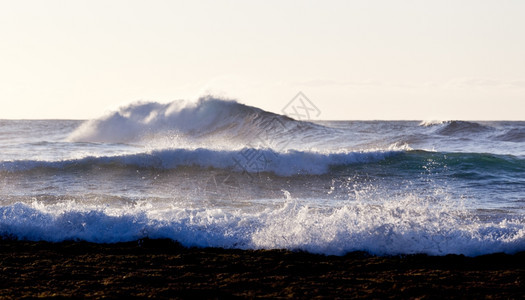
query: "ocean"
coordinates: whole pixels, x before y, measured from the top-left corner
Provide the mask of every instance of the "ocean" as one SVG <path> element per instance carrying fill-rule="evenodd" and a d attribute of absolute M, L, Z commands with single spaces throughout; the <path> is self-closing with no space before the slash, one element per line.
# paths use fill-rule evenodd
<path fill-rule="evenodd" d="M 172 239 L 187 247 L 216 247 L 240 249 L 289 249 L 329 255 L 342 255 L 354 251 L 363 251 L 376 255 L 399 255 L 420 253 L 432 255 L 462 254 L 472 256 L 501 252 L 512 254 L 525 250 L 525 121 L 337 121 L 299 120 L 227 100 L 205 97 L 194 103 L 176 101 L 169 103 L 144 102 L 132 104 L 93 120 L 0 120 L 0 237 L 36 241 L 85 241 L 97 243 L 111 243 L 162 238 Z"/>

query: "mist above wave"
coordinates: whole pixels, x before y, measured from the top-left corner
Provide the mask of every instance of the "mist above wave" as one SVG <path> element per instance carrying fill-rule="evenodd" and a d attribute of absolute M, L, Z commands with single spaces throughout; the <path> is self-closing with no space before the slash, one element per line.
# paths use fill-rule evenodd
<path fill-rule="evenodd" d="M 294 120 L 286 116 L 276 114 L 254 107 L 241 104 L 235 101 L 216 98 L 210 96 L 201 98 L 196 102 L 190 102 L 181 100 L 168 103 L 146 102 L 139 102 L 123 107 L 100 118 L 85 122 L 68 137 L 73 142 L 132 143 L 153 145 L 158 144 L 167 147 L 234 147 L 241 148 L 247 145 L 267 147 L 285 143 L 292 137 L 300 137 L 297 133 L 302 133 L 314 130 L 329 130 L 322 126 L 307 122 Z"/>

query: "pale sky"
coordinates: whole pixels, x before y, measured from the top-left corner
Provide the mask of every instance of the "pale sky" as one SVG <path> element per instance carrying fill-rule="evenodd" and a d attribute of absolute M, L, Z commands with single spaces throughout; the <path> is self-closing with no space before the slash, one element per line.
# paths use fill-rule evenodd
<path fill-rule="evenodd" d="M 210 93 L 278 113 L 301 90 L 321 111 L 320 119 L 503 120 L 525 120 L 525 1 L 494 0 L 380 1 L 168 1 L 94 0 L 84 1 L 0 0 L 0 118 L 19 119 L 65 118 L 70 119 L 95 118 L 110 110 L 137 100 L 164 102 L 181 99 L 192 100 Z"/>

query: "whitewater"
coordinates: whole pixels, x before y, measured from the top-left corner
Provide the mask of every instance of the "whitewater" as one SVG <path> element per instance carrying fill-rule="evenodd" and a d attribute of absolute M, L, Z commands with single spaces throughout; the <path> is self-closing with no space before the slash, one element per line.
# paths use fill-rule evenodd
<path fill-rule="evenodd" d="M 332 255 L 343 255 L 352 251 L 364 251 L 378 255 L 425 253 L 434 255 L 461 254 L 472 256 L 499 252 L 514 253 L 525 250 L 525 121 L 324 121 L 298 120 L 226 99 L 205 97 L 196 102 L 176 101 L 170 103 L 142 102 L 131 104 L 92 120 L 0 120 L 0 237 L 14 239 L 57 242 L 69 240 L 108 243 L 139 240 L 145 238 L 166 238 L 175 240 L 186 246 L 249 249 L 285 249 Z"/>

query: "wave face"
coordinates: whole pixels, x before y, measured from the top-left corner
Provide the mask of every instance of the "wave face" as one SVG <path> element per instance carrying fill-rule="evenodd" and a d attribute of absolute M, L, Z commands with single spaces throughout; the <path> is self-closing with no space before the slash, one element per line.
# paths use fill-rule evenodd
<path fill-rule="evenodd" d="M 427 127 L 438 126 L 437 133 L 443 135 L 457 135 L 474 134 L 486 132 L 491 131 L 491 127 L 476 122 L 460 121 L 432 121 L 428 122 L 422 122 L 421 125 Z"/>
<path fill-rule="evenodd" d="M 56 161 L 54 162 L 30 160 L 7 162 L 0 164 L 0 171 L 9 172 L 21 172 L 34 170 L 39 171 L 67 170 L 75 171 L 94 167 L 127 168 L 137 169 L 150 168 L 161 170 L 176 169 L 180 167 L 191 167 L 223 169 L 232 171 L 257 173 L 262 172 L 270 172 L 283 176 L 300 175 L 298 174 L 315 175 L 328 173 L 332 167 L 343 166 L 359 163 L 375 162 L 399 153 L 394 151 L 355 152 L 347 153 L 330 153 L 326 154 L 291 150 L 280 154 L 270 149 L 263 149 L 245 148 L 237 151 L 217 150 L 199 148 L 197 149 L 173 149 L 159 150 L 143 153 L 117 156 L 87 157 L 80 159 Z"/>
<path fill-rule="evenodd" d="M 523 128 L 514 128 L 496 136 L 496 139 L 503 141 L 513 142 L 520 143 L 525 142 L 525 129 Z"/>
<path fill-rule="evenodd" d="M 277 152 L 271 149 L 244 148 L 239 150 L 219 150 L 199 148 L 195 149 L 169 149 L 148 151 L 142 153 L 113 156 L 90 156 L 79 159 L 52 161 L 33 160 L 11 161 L 0 163 L 0 174 L 35 172 L 35 174 L 54 172 L 76 172 L 96 168 L 137 170 L 142 169 L 150 169 L 160 171 L 176 170 L 180 168 L 193 168 L 204 171 L 211 168 L 227 171 L 257 173 L 266 172 L 281 176 L 318 175 L 342 172 L 355 169 L 357 165 L 380 168 L 387 170 L 403 172 L 420 171 L 421 165 L 425 165 L 430 161 L 435 167 L 451 168 L 459 172 L 468 169 L 469 173 L 479 173 L 489 176 L 496 172 L 506 172 L 515 176 L 525 175 L 525 160 L 511 156 L 473 153 L 442 153 L 417 150 L 402 150 L 325 153 L 290 150 L 285 152 Z"/>
<path fill-rule="evenodd" d="M 432 121 L 428 122 L 393 121 L 300 121 L 228 100 L 205 97 L 194 103 L 179 101 L 168 103 L 144 102 L 132 104 L 94 120 L 86 121 L 42 120 L 0 121 L 0 237 L 53 241 L 77 240 L 106 243 L 137 240 L 143 238 L 171 238 L 187 246 L 256 249 L 282 248 L 316 253 L 342 255 L 351 251 L 365 251 L 380 255 L 423 253 L 437 255 L 455 254 L 476 255 L 498 252 L 514 253 L 525 250 L 525 122 Z"/>
<path fill-rule="evenodd" d="M 88 121 L 70 135 L 69 140 L 75 142 L 129 143 L 150 144 L 157 146 L 184 147 L 225 147 L 250 145 L 263 147 L 285 142 L 284 138 L 307 131 L 311 134 L 316 131 L 326 131 L 327 129 L 311 123 L 294 120 L 287 117 L 264 111 L 258 108 L 244 105 L 233 101 L 204 97 L 194 103 L 182 101 L 176 101 L 165 104 L 153 102 L 136 103 L 122 108 L 99 119 Z"/>

